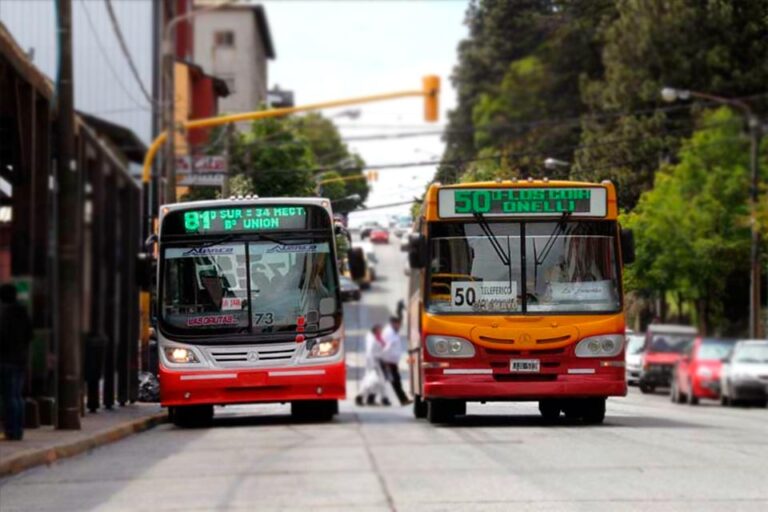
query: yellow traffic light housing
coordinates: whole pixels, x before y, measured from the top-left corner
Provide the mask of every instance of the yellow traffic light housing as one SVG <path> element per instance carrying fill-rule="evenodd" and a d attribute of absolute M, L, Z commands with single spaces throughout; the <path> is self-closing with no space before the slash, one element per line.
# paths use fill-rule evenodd
<path fill-rule="evenodd" d="M 423 76 L 424 111 L 424 115 L 425 121 L 434 122 L 438 120 L 439 116 L 439 100 L 440 78 L 434 75 Z"/>

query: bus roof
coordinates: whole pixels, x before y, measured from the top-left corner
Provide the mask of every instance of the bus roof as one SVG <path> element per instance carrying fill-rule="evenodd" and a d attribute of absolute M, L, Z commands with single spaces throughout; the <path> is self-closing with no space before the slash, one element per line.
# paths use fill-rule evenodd
<path fill-rule="evenodd" d="M 425 197 L 421 212 L 422 217 L 429 222 L 443 219 L 454 220 L 462 216 L 460 214 L 447 216 L 440 208 L 440 190 L 481 189 L 504 189 L 508 190 L 521 189 L 601 189 L 606 191 L 599 194 L 605 197 L 605 204 L 594 212 L 588 206 L 589 200 L 582 213 L 576 210 L 572 213 L 574 217 L 598 218 L 611 220 L 615 220 L 618 216 L 617 196 L 614 185 L 608 181 L 597 183 L 540 179 L 530 179 L 524 180 L 517 179 L 513 180 L 503 180 L 465 183 L 445 185 L 438 183 L 431 184 Z M 562 210 L 556 209 L 538 213 L 503 214 L 498 212 L 485 214 L 489 217 L 529 218 L 534 217 L 558 217 L 562 214 Z M 462 215 L 465 220 L 472 217 L 472 213 Z"/>

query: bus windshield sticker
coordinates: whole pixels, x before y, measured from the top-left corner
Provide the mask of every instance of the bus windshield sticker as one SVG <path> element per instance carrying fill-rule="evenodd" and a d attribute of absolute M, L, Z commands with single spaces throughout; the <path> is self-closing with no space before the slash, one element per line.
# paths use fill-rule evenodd
<path fill-rule="evenodd" d="M 613 300 L 613 292 L 614 286 L 612 282 L 608 280 L 600 281 L 563 283 L 550 283 L 552 299 L 558 302 L 579 302 L 583 301 L 590 302 L 607 302 Z"/>
<path fill-rule="evenodd" d="M 329 253 L 330 248 L 328 243 L 305 244 L 293 245 L 280 245 L 268 242 L 260 242 L 258 243 L 252 243 L 249 250 L 251 256 L 257 255 L 290 253 L 305 254 Z"/>
<path fill-rule="evenodd" d="M 221 310 L 223 311 L 240 310 L 244 308 L 245 304 L 245 300 L 241 298 L 235 297 L 222 297 Z"/>
<path fill-rule="evenodd" d="M 548 187 L 544 188 L 528 187 L 500 188 L 446 188 L 439 191 L 438 204 L 440 218 L 450 218 L 473 217 L 479 214 L 488 217 L 500 217 L 521 216 L 525 217 L 548 216 L 555 216 L 568 213 L 575 217 L 604 217 L 607 213 L 607 196 L 606 189 L 601 187 Z"/>
<path fill-rule="evenodd" d="M 275 316 L 273 312 L 258 312 L 253 314 L 253 320 L 254 324 L 258 325 L 262 325 L 269 326 L 275 324 Z"/>
<path fill-rule="evenodd" d="M 517 282 L 501 281 L 452 281 L 451 286 L 451 310 L 455 312 L 480 312 L 511 311 L 517 309 Z"/>
<path fill-rule="evenodd" d="M 200 316 L 188 317 L 186 321 L 188 327 L 202 327 L 228 325 L 236 325 L 239 323 L 238 318 L 230 314 L 218 315 Z"/>

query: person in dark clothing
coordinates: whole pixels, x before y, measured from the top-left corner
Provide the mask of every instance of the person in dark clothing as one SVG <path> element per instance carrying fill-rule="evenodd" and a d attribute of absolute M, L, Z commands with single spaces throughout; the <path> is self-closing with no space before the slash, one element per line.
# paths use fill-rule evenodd
<path fill-rule="evenodd" d="M 20 441 L 23 437 L 24 413 L 25 404 L 22 394 L 28 361 L 29 348 L 32 338 L 32 325 L 26 308 L 21 304 L 17 302 L 17 292 L 15 286 L 11 284 L 0 285 L 0 391 L 4 407 L 4 427 L 6 439 Z"/>

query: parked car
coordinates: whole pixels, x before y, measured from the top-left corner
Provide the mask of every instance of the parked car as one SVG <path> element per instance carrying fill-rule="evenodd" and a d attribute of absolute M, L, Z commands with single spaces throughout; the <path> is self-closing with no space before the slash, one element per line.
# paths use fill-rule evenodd
<path fill-rule="evenodd" d="M 724 359 L 721 375 L 721 401 L 723 405 L 734 405 L 748 401 L 764 407 L 768 404 L 768 340 L 744 340 L 736 343 L 730 356 Z"/>
<path fill-rule="evenodd" d="M 625 362 L 626 378 L 628 385 L 634 385 L 638 384 L 640 376 L 642 364 L 642 358 L 645 342 L 645 333 L 628 333 L 626 336 Z"/>
<path fill-rule="evenodd" d="M 728 355 L 733 348 L 735 340 L 697 337 L 681 357 L 674 369 L 670 392 L 670 398 L 675 403 L 682 403 L 686 402 L 696 406 L 701 398 L 718 399 L 720 395 L 720 378 L 722 359 Z"/>
<path fill-rule="evenodd" d="M 412 231 L 412 223 L 409 221 L 401 221 L 394 227 L 393 232 L 396 237 L 400 238 Z"/>
<path fill-rule="evenodd" d="M 340 285 L 341 297 L 343 302 L 352 301 L 359 301 L 361 298 L 361 292 L 360 288 L 353 280 L 346 276 L 341 275 L 339 279 Z"/>
<path fill-rule="evenodd" d="M 693 341 L 697 334 L 697 330 L 691 326 L 667 324 L 650 324 L 647 329 L 639 381 L 640 390 L 644 393 L 651 393 L 658 387 L 669 387 L 671 383 L 673 370 L 681 356 Z"/>
<path fill-rule="evenodd" d="M 361 225 L 360 232 L 360 238 L 363 239 L 370 237 L 371 232 L 375 229 L 383 229 L 378 222 L 372 221 L 366 221 Z"/>
<path fill-rule="evenodd" d="M 371 229 L 370 236 L 370 241 L 374 243 L 380 243 L 389 244 L 389 230 L 382 228 Z"/>

